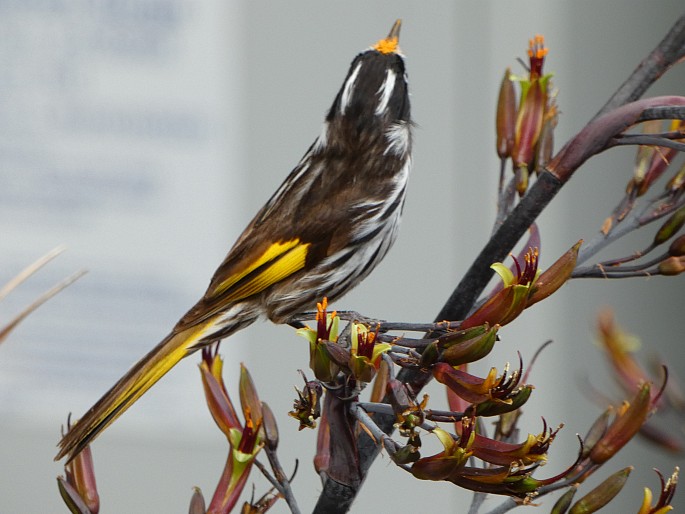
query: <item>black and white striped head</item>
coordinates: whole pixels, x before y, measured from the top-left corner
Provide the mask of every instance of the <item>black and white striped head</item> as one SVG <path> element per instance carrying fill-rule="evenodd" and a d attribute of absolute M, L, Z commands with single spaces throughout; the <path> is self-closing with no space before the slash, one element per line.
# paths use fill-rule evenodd
<path fill-rule="evenodd" d="M 381 40 L 370 48 L 356 56 L 351 65 L 346 78 L 325 120 L 330 123 L 343 119 L 353 121 L 359 131 L 380 125 L 410 122 L 410 108 L 404 59 L 398 45 L 401 21 L 397 19 L 386 39 Z"/>

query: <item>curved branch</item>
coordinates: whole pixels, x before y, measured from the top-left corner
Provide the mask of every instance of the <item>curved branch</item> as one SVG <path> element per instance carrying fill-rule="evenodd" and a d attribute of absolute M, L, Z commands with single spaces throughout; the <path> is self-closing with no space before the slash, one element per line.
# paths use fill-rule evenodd
<path fill-rule="evenodd" d="M 579 167 L 591 157 L 605 150 L 613 138 L 641 121 L 643 113 L 657 107 L 670 107 L 685 106 L 685 97 L 677 96 L 661 96 L 639 100 L 626 104 L 593 119 L 572 139 L 562 148 L 547 166 L 547 170 L 555 176 L 563 183 L 567 182 Z"/>

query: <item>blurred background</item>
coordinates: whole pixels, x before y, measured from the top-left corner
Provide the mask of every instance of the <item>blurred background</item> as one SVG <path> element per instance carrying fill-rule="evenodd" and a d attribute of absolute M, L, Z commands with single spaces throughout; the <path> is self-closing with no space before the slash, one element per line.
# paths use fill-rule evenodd
<path fill-rule="evenodd" d="M 4 283 L 32 261 L 61 243 L 69 249 L 1 303 L 0 321 L 7 320 L 40 293 L 75 270 L 88 268 L 88 274 L 29 318 L 0 348 L 0 512 L 65 512 L 54 481 L 63 468 L 52 460 L 68 411 L 80 415 L 171 328 L 180 316 L 202 295 L 213 272 L 237 236 L 311 144 L 355 54 L 386 35 L 395 18 L 403 18 L 401 46 L 407 58 L 415 131 L 414 167 L 399 241 L 376 272 L 351 294 L 333 305 L 383 319 L 430 322 L 488 237 L 493 220 L 499 164 L 494 149 L 494 113 L 499 83 L 506 66 L 522 74 L 515 57 L 525 57 L 529 37 L 541 33 L 550 49 L 545 70 L 554 72 L 561 114 L 556 134 L 559 147 L 588 121 L 683 12 L 683 1 L 521 2 L 409 1 L 296 2 L 155 0 L 91 1 L 0 1 L 0 282 Z M 682 317 L 683 277 L 610 281 L 575 281 L 501 331 L 497 348 L 476 370 L 518 361 L 518 349 L 526 362 L 548 338 L 555 342 L 540 358 L 529 380 L 537 387 L 525 410 L 524 430 L 540 432 L 542 415 L 550 425 L 565 424 L 539 476 L 550 476 L 570 465 L 577 452 L 576 432 L 583 434 L 603 409 L 580 389 L 587 381 L 610 397 L 621 398 L 595 341 L 595 318 L 600 307 L 611 304 L 622 327 L 644 339 L 642 356 L 665 355 L 675 375 L 685 364 L 682 330 L 673 321 Z M 186 512 L 194 484 L 210 498 L 224 464 L 228 445 L 206 410 L 195 356 L 185 360 L 93 445 L 103 512 Z M 227 384 L 236 384 L 241 360 L 251 370 L 263 400 L 278 414 L 282 439 L 280 457 L 287 472 L 301 459 L 294 490 L 304 512 L 311 511 L 321 487 L 311 465 L 316 432 L 299 431 L 287 414 L 308 359 L 308 345 L 289 328 L 263 322 L 239 333 L 222 346 Z M 617 149 L 587 163 L 540 218 L 543 269 L 579 239 L 592 237 L 620 198 L 631 175 L 635 150 Z M 471 495 L 443 483 L 418 483 L 381 456 L 355 505 L 354 512 L 430 509 L 442 512 L 465 512 Z M 633 463 L 636 469 L 611 512 L 637 512 L 644 486 L 659 489 L 653 466 L 669 475 L 682 458 L 634 441 L 598 477 Z M 647 94 L 684 94 L 685 74 L 682 67 L 672 71 Z M 635 251 L 653 236 L 653 230 L 610 251 L 616 257 Z M 436 406 L 443 405 L 444 392 L 430 388 Z M 268 487 L 254 472 L 259 497 Z M 676 511 L 685 505 L 682 487 L 675 501 Z M 547 512 L 554 499 L 542 499 Z"/>

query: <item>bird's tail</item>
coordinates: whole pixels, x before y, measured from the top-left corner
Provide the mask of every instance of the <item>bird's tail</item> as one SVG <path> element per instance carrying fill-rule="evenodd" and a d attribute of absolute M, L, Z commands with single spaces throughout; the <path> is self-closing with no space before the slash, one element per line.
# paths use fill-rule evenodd
<path fill-rule="evenodd" d="M 59 443 L 59 451 L 54 460 L 58 460 L 66 456 L 71 460 L 134 403 L 164 375 L 182 359 L 194 351 L 193 346 L 211 331 L 215 321 L 211 318 L 204 322 L 180 331 L 174 331 L 162 341 L 126 373 L 68 432 Z"/>

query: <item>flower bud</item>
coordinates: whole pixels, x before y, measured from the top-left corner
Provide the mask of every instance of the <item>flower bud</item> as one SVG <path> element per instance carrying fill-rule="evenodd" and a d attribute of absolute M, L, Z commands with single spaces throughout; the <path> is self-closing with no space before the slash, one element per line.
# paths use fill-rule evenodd
<path fill-rule="evenodd" d="M 266 403 L 262 402 L 261 406 L 263 419 L 262 419 L 266 443 L 268 448 L 273 451 L 277 449 L 279 441 L 279 433 L 275 418 L 271 409 Z"/>
<path fill-rule="evenodd" d="M 229 512 L 237 501 L 246 483 L 255 458 L 264 444 L 263 410 L 253 382 L 247 369 L 241 363 L 239 390 L 242 410 L 245 422 L 241 423 L 227 391 L 221 375 L 222 362 L 220 356 L 208 347 L 203 349 L 203 359 L 200 365 L 204 390 L 209 409 L 216 423 L 226 436 L 230 446 L 229 454 L 223 471 L 208 508 L 208 512 Z"/>
<path fill-rule="evenodd" d="M 242 362 L 240 366 L 239 387 L 239 392 L 242 409 L 246 416 L 246 419 L 249 415 L 253 420 L 262 420 L 263 416 L 262 409 L 262 404 L 257 393 L 256 387 L 248 370 Z"/>
<path fill-rule="evenodd" d="M 685 271 L 685 257 L 683 256 L 678 257 L 672 256 L 660 262 L 658 266 L 658 270 L 661 275 L 668 276 L 674 276 L 679 274 Z"/>
<path fill-rule="evenodd" d="M 501 83 L 497 107 L 496 122 L 496 143 L 498 156 L 502 159 L 508 158 L 511 154 L 514 145 L 516 121 L 516 95 L 510 69 L 507 68 Z"/>
<path fill-rule="evenodd" d="M 654 238 L 654 246 L 659 245 L 665 242 L 672 237 L 682 228 L 685 223 L 685 205 L 674 212 L 664 223 L 657 232 Z"/>
<path fill-rule="evenodd" d="M 604 413 L 598 417 L 588 431 L 583 440 L 583 457 L 587 457 L 598 441 L 603 437 L 607 430 L 610 417 L 614 409 L 611 407 L 604 411 Z"/>
<path fill-rule="evenodd" d="M 421 354 L 420 365 L 421 369 L 427 369 L 431 366 L 437 362 L 440 356 L 440 352 L 438 348 L 438 341 L 436 340 L 428 344 Z"/>
<path fill-rule="evenodd" d="M 613 421 L 604 434 L 593 447 L 589 454 L 591 461 L 597 464 L 602 464 L 614 456 L 640 429 L 651 413 L 653 406 L 651 395 L 651 386 L 646 382 L 640 388 L 636 395 L 629 404 L 625 402 L 618 411 Z"/>
<path fill-rule="evenodd" d="M 193 487 L 193 495 L 192 495 L 188 513 L 191 514 L 205 514 L 206 510 L 204 498 L 201 491 L 199 487 Z"/>
<path fill-rule="evenodd" d="M 334 369 L 337 374 L 337 369 L 334 365 L 347 371 L 348 364 L 351 354 L 350 350 L 343 347 L 336 342 L 326 341 L 321 341 L 317 344 L 324 347 L 321 350 L 328 360 L 332 361 L 330 364 L 332 369 Z"/>
<path fill-rule="evenodd" d="M 670 246 L 668 251 L 669 255 L 673 256 L 680 257 L 685 255 L 685 233 L 674 240 Z"/>
<path fill-rule="evenodd" d="M 529 79 L 521 79 L 521 97 L 516 120 L 514 144 L 512 151 L 512 158 L 514 167 L 516 187 L 519 194 L 523 196 L 528 186 L 528 178 L 535 159 L 546 113 L 550 122 L 550 132 L 554 127 L 556 111 L 551 105 L 548 85 L 551 74 L 543 75 L 542 70 L 548 50 L 544 45 L 544 39 L 540 34 L 530 41 L 528 52 L 530 65 Z M 546 152 L 551 153 L 551 131 L 546 137 L 544 145 L 540 149 L 540 158 L 544 161 Z"/>
<path fill-rule="evenodd" d="M 419 447 L 411 444 L 407 444 L 396 451 L 390 455 L 393 461 L 398 464 L 408 464 L 413 463 L 419 460 L 421 456 L 419 451 Z"/>
<path fill-rule="evenodd" d="M 457 366 L 479 360 L 489 354 L 497 340 L 498 324 L 491 328 L 486 325 L 476 327 L 462 331 L 462 337 L 457 337 L 450 339 L 451 334 L 441 337 L 438 343 L 438 348 L 444 348 L 439 358 L 440 362 L 445 362 L 453 366 Z M 470 338 L 463 338 L 467 334 L 471 336 Z"/>
<path fill-rule="evenodd" d="M 594 489 L 574 504 L 568 514 L 589 514 L 597 511 L 606 505 L 621 491 L 627 480 L 633 468 L 630 466 L 613 474 Z"/>
<path fill-rule="evenodd" d="M 523 196 L 528 189 L 530 173 L 527 165 L 522 165 L 519 167 L 515 168 L 515 185 L 517 193 L 519 193 L 519 196 Z"/>
<path fill-rule="evenodd" d="M 374 380 L 370 396 L 370 402 L 378 403 L 383 400 L 390 376 L 390 366 L 385 360 L 381 360 L 380 365 Z"/>
<path fill-rule="evenodd" d="M 202 354 L 203 359 L 200 365 L 201 376 L 207 404 L 210 412 L 215 422 L 222 432 L 228 437 L 231 429 L 240 425 L 235 409 L 223 384 L 222 371 L 223 362 L 220 356 L 212 351 L 210 347 L 205 347 Z"/>
<path fill-rule="evenodd" d="M 62 477 L 58 477 L 58 487 L 63 499 L 72 513 L 98 514 L 100 506 L 99 494 L 97 490 L 92 454 L 90 447 L 86 446 L 69 462 L 65 466 L 66 479 Z M 66 425 L 70 430 L 70 420 Z"/>
<path fill-rule="evenodd" d="M 573 499 L 577 491 L 577 487 L 572 486 L 559 498 L 555 504 L 549 514 L 565 514 L 570 506 Z"/>
<path fill-rule="evenodd" d="M 421 425 L 425 419 L 425 415 L 423 411 L 427 405 L 429 397 L 425 395 L 420 403 L 417 404 L 413 397 L 411 397 L 406 385 L 394 378 L 389 378 L 387 386 L 387 394 L 394 412 L 396 420 L 395 425 L 403 437 L 409 437 L 411 442 L 416 445 L 420 445 L 418 434 L 415 429 Z"/>
<path fill-rule="evenodd" d="M 516 168 L 527 168 L 533 161 L 535 147 L 541 132 L 546 101 L 546 96 L 540 81 L 535 80 L 530 83 L 525 94 L 522 98 L 521 106 L 518 113 L 516 124 L 516 134 L 512 156 Z"/>
<path fill-rule="evenodd" d="M 73 514 L 92 514 L 85 502 L 80 496 L 76 488 L 69 483 L 64 477 L 60 476 L 57 479 L 59 492 L 69 511 Z"/>
<path fill-rule="evenodd" d="M 67 466 L 67 477 L 76 488 L 79 494 L 86 504 L 91 514 L 96 514 L 99 512 L 100 502 L 96 484 L 92 454 L 90 447 L 85 447 Z"/>
<path fill-rule="evenodd" d="M 534 162 L 534 170 L 537 176 L 543 171 L 552 157 L 554 146 L 554 133 L 558 120 L 558 111 L 555 104 L 548 106 L 544 116 L 541 132 L 536 146 Z"/>

